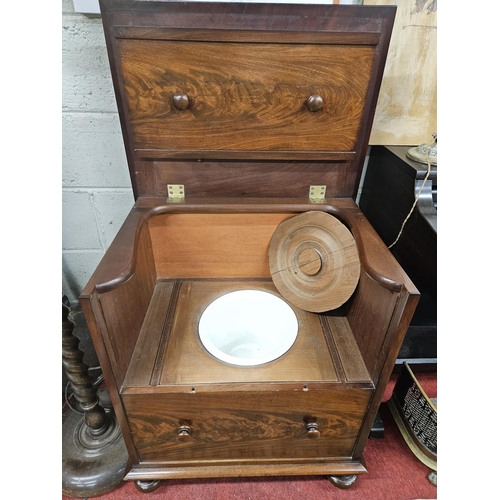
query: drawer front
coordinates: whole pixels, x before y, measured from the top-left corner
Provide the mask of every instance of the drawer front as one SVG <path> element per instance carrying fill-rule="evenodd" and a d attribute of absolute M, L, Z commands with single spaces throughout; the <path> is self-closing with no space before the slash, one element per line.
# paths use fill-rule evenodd
<path fill-rule="evenodd" d="M 193 461 L 259 460 L 328 458 L 332 459 L 350 457 L 369 401 L 371 390 L 343 390 L 331 391 L 248 393 L 233 392 L 213 394 L 202 393 L 188 394 L 124 395 L 123 399 L 134 439 L 141 461 L 158 461 L 174 463 L 188 460 Z"/>
<path fill-rule="evenodd" d="M 295 152 L 351 152 L 355 150 L 375 52 L 374 46 L 352 46 L 250 43 L 195 42 L 119 39 L 120 55 L 129 123 L 135 148 L 141 150 L 166 150 L 175 156 L 176 152 L 224 151 Z M 320 96 L 323 106 L 314 112 L 309 109 L 307 102 L 310 96 Z"/>

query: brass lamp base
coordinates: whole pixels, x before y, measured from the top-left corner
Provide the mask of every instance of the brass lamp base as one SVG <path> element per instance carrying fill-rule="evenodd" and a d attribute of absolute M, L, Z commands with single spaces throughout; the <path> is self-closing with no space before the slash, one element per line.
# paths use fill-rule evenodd
<path fill-rule="evenodd" d="M 410 148 L 407 152 L 407 157 L 414 161 L 425 164 L 429 163 L 430 165 L 435 166 L 437 165 L 437 132 L 432 134 L 434 140 L 429 143 L 422 144 L 419 146 Z"/>

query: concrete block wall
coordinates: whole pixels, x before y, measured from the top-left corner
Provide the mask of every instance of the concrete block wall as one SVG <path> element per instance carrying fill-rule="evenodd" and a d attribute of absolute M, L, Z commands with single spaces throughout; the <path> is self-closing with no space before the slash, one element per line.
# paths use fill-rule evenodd
<path fill-rule="evenodd" d="M 62 0 L 62 240 L 62 291 L 74 305 L 78 305 L 78 296 L 115 236 L 134 202 L 114 95 L 100 16 L 91 16 L 75 13 L 72 0 Z"/>

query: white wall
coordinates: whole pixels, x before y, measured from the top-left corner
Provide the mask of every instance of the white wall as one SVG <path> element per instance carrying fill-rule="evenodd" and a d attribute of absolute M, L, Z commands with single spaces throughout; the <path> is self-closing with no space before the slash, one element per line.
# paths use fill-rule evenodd
<path fill-rule="evenodd" d="M 114 95 L 100 16 L 92 17 L 75 13 L 72 0 L 62 0 L 62 239 L 62 291 L 76 305 L 80 293 L 122 224 L 133 203 L 133 197 Z"/>

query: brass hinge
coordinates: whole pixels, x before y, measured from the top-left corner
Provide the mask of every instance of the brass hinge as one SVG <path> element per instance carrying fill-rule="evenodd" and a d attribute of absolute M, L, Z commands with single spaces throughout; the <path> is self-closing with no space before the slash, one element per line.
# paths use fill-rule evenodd
<path fill-rule="evenodd" d="M 168 185 L 168 195 L 167 202 L 172 203 L 180 203 L 184 201 L 185 196 L 185 192 L 184 185 Z"/>
<path fill-rule="evenodd" d="M 326 184 L 325 186 L 321 186 L 315 185 L 317 186 L 310 186 L 309 191 L 309 201 L 312 203 L 325 203 L 326 199 L 325 197 L 326 193 Z"/>

